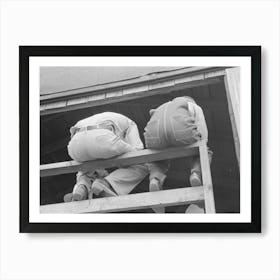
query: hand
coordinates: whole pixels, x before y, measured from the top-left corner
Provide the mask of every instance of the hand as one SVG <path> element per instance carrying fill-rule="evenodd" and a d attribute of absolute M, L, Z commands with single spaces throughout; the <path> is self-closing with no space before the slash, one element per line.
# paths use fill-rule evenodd
<path fill-rule="evenodd" d="M 103 178 L 109 175 L 109 172 L 105 169 L 98 169 L 100 170 L 96 170 L 96 172 L 98 175 L 98 176 Z"/>

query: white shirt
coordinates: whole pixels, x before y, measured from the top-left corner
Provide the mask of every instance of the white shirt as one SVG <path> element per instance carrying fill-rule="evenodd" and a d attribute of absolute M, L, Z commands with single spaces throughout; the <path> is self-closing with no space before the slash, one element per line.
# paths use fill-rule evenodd
<path fill-rule="evenodd" d="M 70 130 L 71 136 L 75 130 L 75 129 L 94 125 L 98 125 L 102 124 L 107 125 L 113 125 L 114 127 L 115 134 L 120 137 L 127 143 L 137 149 L 143 149 L 144 147 L 142 142 L 140 138 L 137 126 L 134 121 L 123 115 L 118 113 L 110 112 L 105 112 L 103 113 L 97 114 L 81 120 L 76 123 Z"/>

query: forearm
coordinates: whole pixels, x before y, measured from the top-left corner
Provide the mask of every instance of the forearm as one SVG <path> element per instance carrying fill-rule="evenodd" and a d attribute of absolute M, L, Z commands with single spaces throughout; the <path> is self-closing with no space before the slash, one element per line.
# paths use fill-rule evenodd
<path fill-rule="evenodd" d="M 132 148 L 137 150 L 141 150 L 145 147 L 144 146 L 139 135 L 139 132 L 137 126 L 134 122 L 131 121 L 128 129 L 126 133 L 126 135 L 125 139 L 128 144 L 132 146 Z"/>

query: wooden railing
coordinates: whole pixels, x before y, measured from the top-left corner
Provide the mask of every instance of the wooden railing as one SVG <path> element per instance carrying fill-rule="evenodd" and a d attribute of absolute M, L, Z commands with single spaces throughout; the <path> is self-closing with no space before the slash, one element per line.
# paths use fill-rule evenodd
<path fill-rule="evenodd" d="M 211 174 L 208 156 L 207 147 L 204 142 L 199 142 L 194 145 L 170 148 L 163 150 L 153 150 L 147 149 L 135 152 L 131 152 L 111 159 L 90 161 L 81 163 L 73 161 L 62 162 L 40 165 L 40 176 L 43 177 L 76 172 L 115 167 L 122 167 L 156 161 L 194 156 L 199 154 L 201 163 L 203 186 L 197 187 L 189 187 L 177 188 L 155 192 L 150 192 L 126 195 L 115 197 L 98 198 L 91 201 L 87 200 L 75 202 L 51 204 L 40 206 L 40 213 L 99 213 L 125 211 L 149 208 L 159 206 L 167 206 L 193 203 L 204 200 L 205 208 L 205 213 L 215 213 L 215 208 Z"/>

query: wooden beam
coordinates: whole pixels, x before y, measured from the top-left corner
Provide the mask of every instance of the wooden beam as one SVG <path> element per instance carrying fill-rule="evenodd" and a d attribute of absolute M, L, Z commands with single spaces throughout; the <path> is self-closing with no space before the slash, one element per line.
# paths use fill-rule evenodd
<path fill-rule="evenodd" d="M 175 147 L 163 150 L 153 150 L 147 149 L 135 152 L 131 152 L 120 156 L 109 159 L 105 159 L 85 162 L 81 163 L 74 161 L 61 162 L 49 164 L 41 165 L 40 168 L 40 177 L 59 175 L 60 174 L 73 173 L 79 171 L 90 171 L 90 170 L 107 168 L 116 167 L 122 167 L 151 162 L 169 159 L 174 158 L 186 157 L 196 155 L 198 154 L 198 147 L 200 143 L 199 142 L 192 145 L 180 147 Z"/>
<path fill-rule="evenodd" d="M 164 87 L 159 89 L 158 88 L 152 89 L 151 88 L 145 91 L 126 94 L 121 95 L 116 97 L 116 96 L 108 98 L 106 93 L 105 98 L 100 98 L 99 96 L 95 96 L 89 100 L 89 97 L 80 97 L 76 99 L 72 99 L 71 102 L 62 103 L 60 102 L 55 102 L 47 104 L 40 105 L 40 112 L 41 116 L 46 115 L 65 112 L 93 107 L 122 102 L 143 98 L 160 94 L 167 94 L 172 92 L 194 87 L 212 84 L 222 81 L 218 78 L 210 78 L 207 80 L 199 80 L 191 81 L 184 83 L 177 84 L 173 86 Z M 64 106 L 60 106 L 61 103 Z"/>
<path fill-rule="evenodd" d="M 155 83 L 148 83 L 144 85 L 127 88 L 118 89 L 114 91 L 110 88 L 105 92 L 91 92 L 87 95 L 82 95 L 74 97 L 68 97 L 68 100 L 61 101 L 54 99 L 50 104 L 49 100 L 46 104 L 41 102 L 40 109 L 40 115 L 46 115 L 81 109 L 109 104 L 131 100 L 133 100 L 159 94 L 168 94 L 168 93 L 185 89 L 199 86 L 217 83 L 221 81 L 221 78 L 225 73 L 224 69 L 219 71 L 214 71 L 215 75 L 199 74 L 191 76 L 175 78 L 175 77 L 168 81 Z"/>
<path fill-rule="evenodd" d="M 233 67 L 235 68 L 226 69 L 224 78 L 226 93 L 228 104 L 229 114 L 231 122 L 234 141 L 237 160 L 238 160 L 238 164 L 240 165 L 240 68 L 238 67 Z"/>
<path fill-rule="evenodd" d="M 76 202 L 62 203 L 40 206 L 40 213 L 70 213 L 74 214 L 83 213 L 100 213 L 113 212 L 126 211 L 149 208 L 160 206 L 164 206 L 181 205 L 186 204 L 195 203 L 204 199 L 203 187 L 191 187 L 185 188 L 172 189 L 155 192 L 150 192 L 126 195 L 122 196 L 114 197 L 109 197 L 96 199 L 90 200 L 92 201 L 87 200 Z"/>
<path fill-rule="evenodd" d="M 201 170 L 203 185 L 205 204 L 205 212 L 208 213 L 215 213 L 215 206 L 213 189 L 211 172 L 210 167 L 208 152 L 207 146 L 205 145 L 200 145 L 199 148 L 200 158 Z"/>

